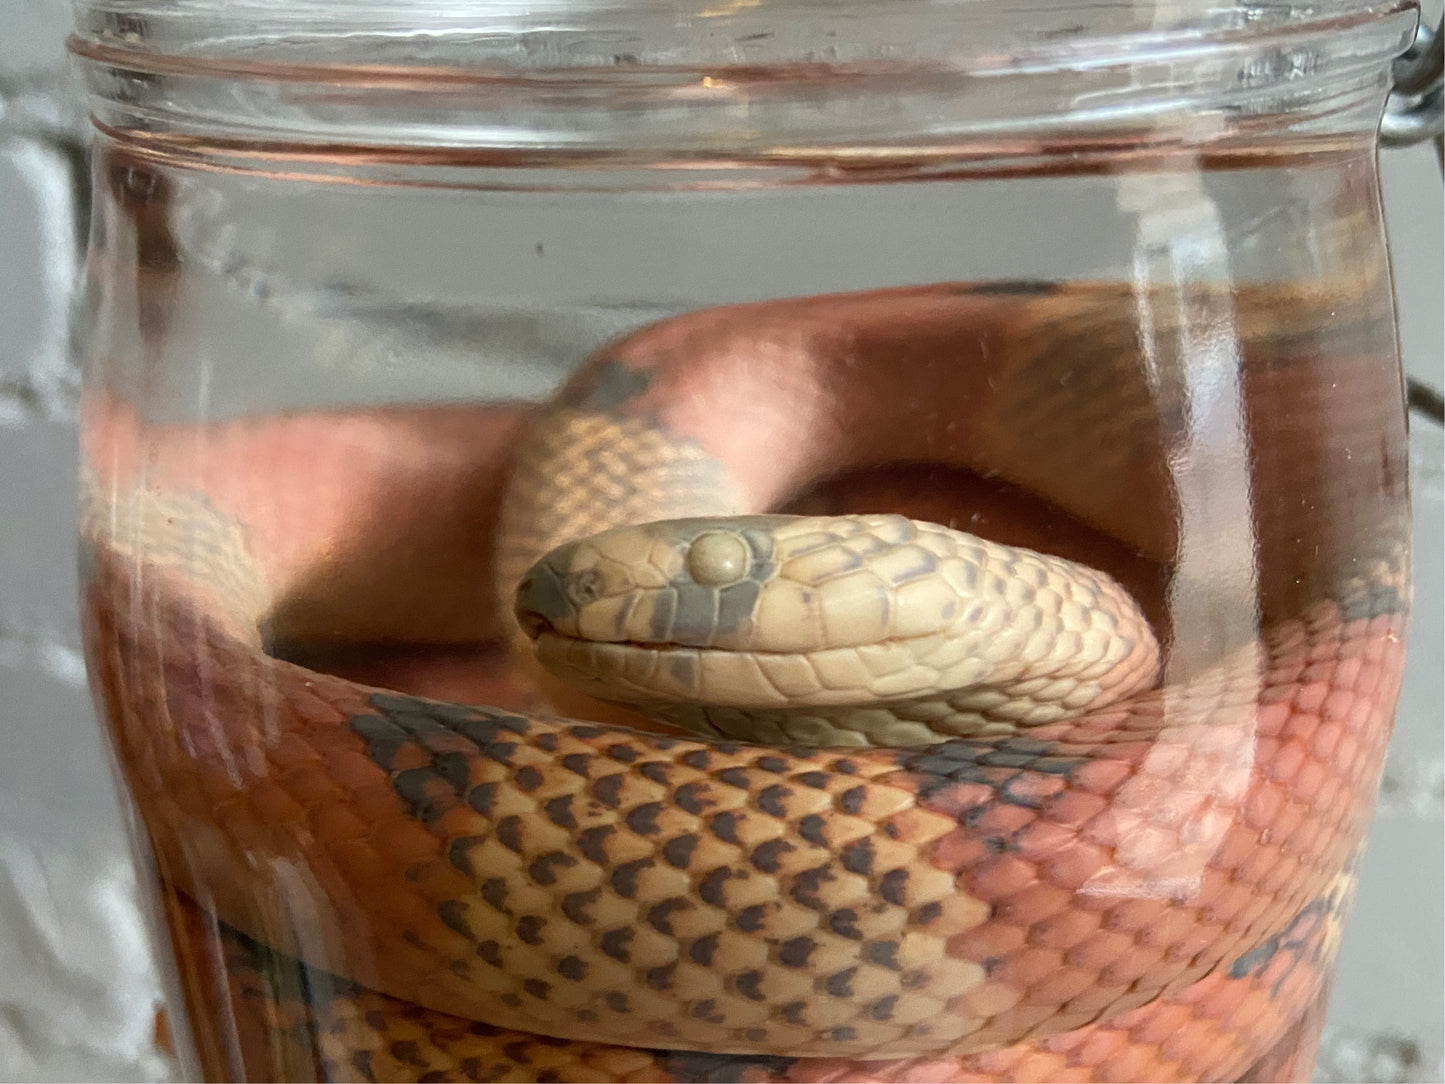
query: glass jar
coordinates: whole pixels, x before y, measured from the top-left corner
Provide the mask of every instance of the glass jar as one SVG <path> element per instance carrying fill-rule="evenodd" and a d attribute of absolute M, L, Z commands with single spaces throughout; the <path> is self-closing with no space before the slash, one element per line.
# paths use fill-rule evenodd
<path fill-rule="evenodd" d="M 1414 4 L 858 0 L 609 4 L 81 0 L 73 43 L 98 128 L 87 284 L 81 512 L 88 663 L 174 964 L 170 1013 L 186 1075 L 249 1080 L 1259 1080 L 1307 1077 L 1394 709 L 1409 593 L 1405 415 L 1374 152 L 1391 66 L 1417 25 Z"/>

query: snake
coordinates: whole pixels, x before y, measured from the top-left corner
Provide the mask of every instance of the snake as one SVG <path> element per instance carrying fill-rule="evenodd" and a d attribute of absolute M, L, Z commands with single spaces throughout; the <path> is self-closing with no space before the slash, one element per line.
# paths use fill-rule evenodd
<path fill-rule="evenodd" d="M 722 306 L 654 323 L 598 351 L 543 408 L 369 410 L 197 423 L 147 421 L 101 390 L 85 401 L 86 647 L 93 680 L 157 873 L 189 1012 L 234 1020 L 196 1033 L 207 1076 L 339 1079 L 876 1080 L 1257 1079 L 1307 1071 L 1400 684 L 1409 588 L 1398 372 L 1380 357 L 1391 336 L 1388 292 L 1352 283 L 1348 306 L 1332 290 L 994 282 L 943 284 Z M 341 640 L 456 642 L 489 633 L 536 651 L 525 693 L 484 704 L 390 688 L 286 656 L 287 639 L 323 626 Z M 892 511 L 818 512 L 830 481 L 899 465 L 961 472 L 1045 515 L 1048 552 Z M 1185 331 L 1226 312 L 1244 354 L 1193 386 Z M 1250 452 L 1200 483 L 1185 452 L 1222 417 Z M 473 520 L 489 529 L 483 547 L 432 528 Z M 972 514 L 961 524 L 1008 537 L 1011 517 Z M 1222 479 L 1250 497 L 1245 506 L 1217 498 Z"/>

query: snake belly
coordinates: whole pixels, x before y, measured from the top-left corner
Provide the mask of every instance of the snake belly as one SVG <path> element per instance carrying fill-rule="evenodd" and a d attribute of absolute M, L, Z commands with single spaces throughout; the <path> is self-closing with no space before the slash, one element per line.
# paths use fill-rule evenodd
<path fill-rule="evenodd" d="M 362 685 L 267 656 L 256 636 L 258 598 L 235 527 L 224 513 L 187 500 L 147 512 L 148 494 L 128 501 L 136 520 L 93 548 L 89 648 L 163 879 L 242 937 L 418 1011 L 576 1042 L 746 1057 L 783 1080 L 842 1059 L 953 1059 L 949 1073 L 985 1072 L 1002 1051 L 1058 1052 L 1061 1040 L 1126 1020 L 1131 1026 L 1099 1072 L 1176 1063 L 1201 1076 L 1243 1071 L 1292 1025 L 1321 989 L 1316 973 L 1292 1001 L 1273 1004 L 1248 1050 L 1213 1037 L 1212 1054 L 1163 1058 L 1164 1018 L 1223 984 L 1255 981 L 1294 925 L 1334 898 L 1364 829 L 1399 677 L 1406 585 L 1398 556 L 1357 565 L 1321 596 L 1292 603 L 1260 638 L 1222 645 L 1212 660 L 1153 689 L 1001 729 L 996 695 L 976 721 L 929 745 L 805 748 L 819 731 L 779 732 L 787 746 L 638 732 L 622 726 L 434 701 Z M 620 523 L 767 510 L 853 455 L 873 457 L 856 403 L 819 371 L 797 381 L 785 425 L 740 451 L 734 433 L 706 436 L 674 388 L 703 341 L 723 401 L 759 370 L 728 329 L 684 319 L 640 335 L 585 371 L 535 430 L 510 483 L 536 505 L 509 498 L 500 512 L 499 580 L 512 584 L 543 550 L 606 526 L 576 493 L 595 492 Z M 1037 299 L 936 289 L 867 295 L 847 308 L 860 326 L 840 328 L 833 298 L 765 317 L 817 332 L 798 356 L 820 370 L 834 337 L 905 324 L 914 338 L 951 321 L 1003 336 L 1038 325 Z M 1068 499 L 1142 551 L 1168 552 L 1170 532 L 1086 476 Z M 1145 494 L 1159 487 L 1157 447 L 1112 450 L 1101 471 Z M 1003 446 L 986 424 L 942 448 L 946 460 L 971 467 Z M 178 521 L 194 543 L 173 563 L 151 559 Z M 650 1052 L 642 1079 L 685 1078 L 684 1063 Z M 383 1037 L 398 1018 L 386 1002 L 363 1015 Z M 1060 320 L 1099 300 L 1062 295 Z M 978 373 L 955 365 L 943 379 L 983 384 Z M 723 316 L 758 336 L 756 312 Z M 920 453 L 884 434 L 903 459 Z"/>

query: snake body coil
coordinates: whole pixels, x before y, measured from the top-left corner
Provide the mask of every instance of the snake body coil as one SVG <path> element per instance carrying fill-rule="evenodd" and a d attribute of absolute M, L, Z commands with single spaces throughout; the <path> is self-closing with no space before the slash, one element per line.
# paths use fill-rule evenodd
<path fill-rule="evenodd" d="M 1117 344 L 1118 297 L 1110 287 L 1024 294 L 942 287 L 714 310 L 645 329 L 577 376 L 511 467 L 496 560 L 503 594 L 521 580 L 516 616 L 547 667 L 600 697 L 647 706 L 705 738 L 417 698 L 313 670 L 264 654 L 258 629 L 277 629 L 291 577 L 242 552 L 265 518 L 207 478 L 210 504 L 174 496 L 154 465 L 142 484 L 111 464 L 109 521 L 95 530 L 88 648 L 165 884 L 181 930 L 225 923 L 232 990 L 269 989 L 268 1043 L 309 1030 L 313 1073 L 495 1079 L 1087 1079 L 1236 1077 L 1285 1042 L 1308 1046 L 1386 738 L 1400 667 L 1406 578 L 1396 545 L 1360 560 L 1362 532 L 1333 521 L 1329 543 L 1350 554 L 1324 588 L 1287 562 L 1253 587 L 1265 611 L 1232 621 L 1224 598 L 1212 641 L 1163 655 L 1141 609 L 1109 574 L 894 515 L 833 518 L 763 516 L 836 472 L 901 460 L 990 470 L 1111 534 L 1123 570 L 1166 566 L 1181 545 L 1156 418 L 1169 415 Z M 1096 457 L 1061 476 L 1067 454 L 1020 439 L 1018 421 L 1039 411 L 1037 373 L 1063 338 L 1109 360 L 1115 394 Z M 1254 475 L 1260 550 L 1280 548 L 1270 494 L 1342 465 L 1333 455 Z M 859 379 L 870 353 L 916 360 L 942 343 L 952 359 L 907 381 Z M 302 418 L 211 439 L 275 451 L 314 433 Z M 1386 440 L 1372 466 L 1349 463 L 1365 491 L 1401 453 Z M 1365 363 L 1329 373 L 1375 393 L 1381 367 Z M 1187 611 L 1143 604 L 1176 637 Z M 1377 530 L 1393 490 L 1355 509 Z M 1264 366 L 1246 400 L 1267 399 L 1280 373 Z M 285 968 L 311 1003 L 288 1017 Z M 193 958 L 193 1007 L 215 995 Z M 783 425 L 726 406 L 744 394 Z M 977 407 L 963 427 L 946 403 Z"/>

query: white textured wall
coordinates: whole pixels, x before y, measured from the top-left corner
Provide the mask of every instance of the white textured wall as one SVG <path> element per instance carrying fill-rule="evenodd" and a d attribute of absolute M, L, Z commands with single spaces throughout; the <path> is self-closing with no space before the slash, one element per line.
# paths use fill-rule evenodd
<path fill-rule="evenodd" d="M 85 686 L 74 612 L 75 375 L 68 357 L 67 331 L 84 193 L 84 127 L 68 87 L 61 45 L 69 22 L 65 0 L 0 0 L 0 736 L 0 1080 L 158 1080 L 169 1068 L 151 1045 L 151 1005 L 157 987 L 146 929 L 134 906 L 134 880 L 114 791 Z M 1442 430 L 1424 414 L 1412 416 L 1418 593 L 1406 689 L 1354 918 L 1347 933 L 1318 1079 L 1346 1081 L 1445 1081 L 1442 908 L 1445 897 L 1445 732 L 1442 728 L 1442 534 Z M 1386 153 L 1383 163 L 1408 372 L 1437 391 L 1442 387 L 1442 206 L 1440 173 L 1431 148 Z"/>

